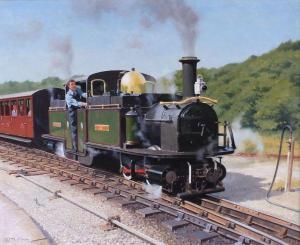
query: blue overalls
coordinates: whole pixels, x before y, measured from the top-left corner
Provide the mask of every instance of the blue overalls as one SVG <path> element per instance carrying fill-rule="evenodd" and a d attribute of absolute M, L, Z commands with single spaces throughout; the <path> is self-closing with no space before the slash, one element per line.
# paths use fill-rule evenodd
<path fill-rule="evenodd" d="M 73 91 L 69 89 L 66 95 L 66 102 L 68 110 L 68 119 L 71 131 L 72 145 L 72 150 L 76 152 L 77 152 L 77 141 L 78 137 L 77 132 L 77 108 L 78 110 L 81 106 L 80 98 L 82 97 L 86 98 L 86 93 L 83 93 L 80 89 L 76 89 L 76 91 Z"/>

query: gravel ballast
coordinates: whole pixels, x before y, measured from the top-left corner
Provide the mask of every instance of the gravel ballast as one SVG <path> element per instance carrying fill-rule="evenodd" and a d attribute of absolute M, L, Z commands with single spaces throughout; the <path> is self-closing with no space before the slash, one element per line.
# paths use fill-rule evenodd
<path fill-rule="evenodd" d="M 55 244 L 147 244 L 147 243 L 119 228 L 108 231 L 101 229 L 106 226 L 106 221 L 102 220 L 95 216 L 38 187 L 22 178 L 17 178 L 7 174 L 9 173 L 0 170 L 0 191 L 24 209 L 40 226 L 43 230 L 47 232 L 50 241 Z M 271 182 L 275 167 L 274 161 L 270 160 L 262 160 L 250 158 L 226 157 L 224 163 L 228 172 L 224 182 L 226 191 L 215 195 L 231 200 L 245 206 L 277 216 L 285 220 L 289 220 L 295 223 L 299 223 L 299 213 L 293 212 L 289 210 L 277 207 L 268 203 L 264 200 L 266 192 Z M 39 176 L 31 176 L 29 178 L 54 191 L 60 190 L 64 196 L 67 196 L 86 207 L 106 216 L 114 216 L 119 215 L 121 218 L 121 222 L 132 227 L 138 231 L 147 235 L 158 241 L 168 244 L 182 244 L 183 240 L 179 239 L 174 232 L 174 234 L 165 230 L 159 222 L 170 218 L 163 215 L 159 218 L 150 218 L 144 219 L 135 213 L 134 207 L 122 209 L 119 205 L 117 201 L 107 201 L 100 195 L 95 196 L 86 191 L 86 192 L 75 186 L 71 186 L 67 183 L 45 175 Z M 286 201 L 288 205 L 299 207 L 298 191 L 290 193 L 275 192 L 273 199 L 284 204 Z M 0 160 L 0 168 L 14 169 L 15 167 Z M 285 174 L 285 168 L 279 168 L 278 178 L 284 178 Z M 294 176 L 298 178 L 300 172 L 298 166 L 294 172 Z M 176 234 L 180 233 L 179 229 Z"/>
<path fill-rule="evenodd" d="M 143 244 L 147 243 L 136 237 L 118 228 L 108 231 L 104 231 L 101 227 L 106 226 L 106 221 L 102 220 L 87 212 L 61 199 L 23 179 L 14 177 L 3 171 L 0 171 L 0 188 L 1 192 L 21 207 L 49 234 L 49 238 L 56 244 Z M 30 176 L 31 179 L 48 188 L 55 191 L 60 190 L 65 195 L 81 204 L 106 216 L 121 216 L 121 222 L 133 227 L 137 230 L 159 241 L 167 242 L 170 237 L 165 237 L 164 232 L 160 232 L 156 227 L 144 227 L 145 221 L 141 219 L 141 222 L 128 211 L 121 208 L 116 203 L 109 201 L 105 201 L 99 196 L 94 196 L 75 187 L 55 179 L 52 179 L 45 175 L 39 176 Z M 0 161 L 0 168 L 14 169 L 14 167 Z"/>

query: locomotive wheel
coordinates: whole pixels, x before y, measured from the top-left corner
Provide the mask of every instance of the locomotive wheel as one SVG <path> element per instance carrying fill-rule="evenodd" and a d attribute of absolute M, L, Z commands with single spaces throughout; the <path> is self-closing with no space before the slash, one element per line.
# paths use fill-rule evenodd
<path fill-rule="evenodd" d="M 221 181 L 225 178 L 227 171 L 226 173 L 226 169 L 224 165 L 220 164 L 217 165 L 219 166 L 221 171 L 221 175 L 219 180 Z"/>
<path fill-rule="evenodd" d="M 226 175 L 226 169 L 224 165 L 223 166 L 220 162 L 211 159 L 211 160 L 210 164 L 209 169 L 206 175 L 206 179 L 209 183 L 216 184 L 224 179 Z"/>
<path fill-rule="evenodd" d="M 123 176 L 126 180 L 131 180 L 132 178 L 132 173 L 125 173 L 124 168 L 125 170 L 125 167 L 121 167 L 121 170 L 120 170 Z"/>

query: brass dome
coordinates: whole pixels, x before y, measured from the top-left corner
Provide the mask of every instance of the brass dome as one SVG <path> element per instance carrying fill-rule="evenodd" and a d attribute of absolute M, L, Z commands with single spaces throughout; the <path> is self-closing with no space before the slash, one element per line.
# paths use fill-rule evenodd
<path fill-rule="evenodd" d="M 132 71 L 128 72 L 124 74 L 121 80 L 121 91 L 124 93 L 133 93 L 138 94 L 145 93 L 146 87 L 146 82 L 145 78 L 142 74 L 138 72 L 133 68 Z"/>

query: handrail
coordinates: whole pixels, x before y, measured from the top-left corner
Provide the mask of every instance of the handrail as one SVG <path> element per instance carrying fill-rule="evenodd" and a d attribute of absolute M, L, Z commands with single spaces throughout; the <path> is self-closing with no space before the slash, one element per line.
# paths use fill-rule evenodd
<path fill-rule="evenodd" d="M 227 121 L 227 125 L 230 136 L 232 148 L 235 149 L 236 149 L 236 146 L 233 134 L 232 128 L 230 123 L 228 122 Z"/>
<path fill-rule="evenodd" d="M 159 103 L 162 105 L 180 105 L 189 103 L 199 101 L 203 103 L 211 104 L 213 105 L 218 103 L 218 101 L 210 98 L 208 97 L 200 96 L 196 96 L 194 97 L 186 98 L 186 99 L 179 101 L 161 102 Z"/>
<path fill-rule="evenodd" d="M 111 108 L 120 108 L 120 104 L 103 104 L 99 105 L 89 105 L 88 108 L 91 109 L 96 109 L 100 108 L 98 109 Z"/>
<path fill-rule="evenodd" d="M 65 109 L 65 107 L 49 107 L 49 111 L 53 111 L 58 110 Z"/>

